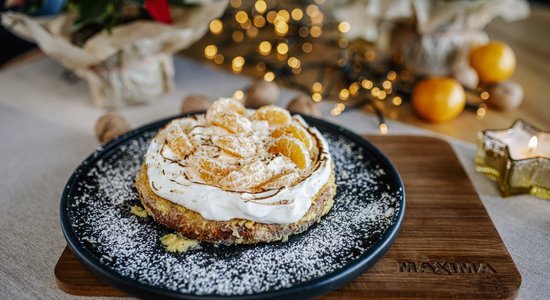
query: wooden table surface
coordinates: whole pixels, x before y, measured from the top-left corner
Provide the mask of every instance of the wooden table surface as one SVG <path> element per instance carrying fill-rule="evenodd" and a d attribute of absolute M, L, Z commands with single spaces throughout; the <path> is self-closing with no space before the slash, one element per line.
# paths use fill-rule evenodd
<path fill-rule="evenodd" d="M 518 109 L 508 112 L 501 112 L 490 109 L 484 118 L 479 119 L 473 111 L 465 111 L 456 119 L 448 123 L 436 124 L 428 123 L 421 120 L 414 114 L 408 103 L 404 103 L 396 115 L 390 118 L 409 124 L 469 142 L 476 142 L 476 132 L 485 129 L 500 129 L 509 127 L 516 119 L 521 118 L 543 130 L 550 130 L 550 37 L 550 5 L 532 4 L 530 16 L 523 20 L 507 23 L 499 19 L 495 20 L 488 25 L 486 31 L 491 39 L 503 41 L 510 45 L 515 52 L 517 60 L 517 67 L 512 79 L 523 86 L 525 93 L 524 101 Z M 25 54 L 4 65 L 0 70 L 24 63 L 41 56 L 40 51 L 36 50 Z M 183 53 L 202 53 L 203 46 L 200 42 Z"/>

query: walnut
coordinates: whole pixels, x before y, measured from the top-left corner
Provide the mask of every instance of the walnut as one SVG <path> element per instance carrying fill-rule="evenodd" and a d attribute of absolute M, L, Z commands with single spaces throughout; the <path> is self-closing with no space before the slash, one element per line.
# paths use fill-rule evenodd
<path fill-rule="evenodd" d="M 212 102 L 210 98 L 208 96 L 200 94 L 192 94 L 184 98 L 184 99 L 181 106 L 181 113 L 188 113 L 201 111 L 205 111 L 211 106 Z"/>
<path fill-rule="evenodd" d="M 460 84 L 466 88 L 470 89 L 474 89 L 478 86 L 479 82 L 479 77 L 475 69 L 467 65 L 461 65 L 454 68 L 453 68 L 451 76 L 457 80 Z"/>
<path fill-rule="evenodd" d="M 322 115 L 318 103 L 313 102 L 310 97 L 304 95 L 300 95 L 291 100 L 288 105 L 287 108 L 290 112 L 294 113 L 298 113 L 309 116 L 320 118 Z"/>
<path fill-rule="evenodd" d="M 500 110 L 511 110 L 517 108 L 521 103 L 523 99 L 524 93 L 523 88 L 518 84 L 512 81 L 507 81 L 498 83 L 489 86 L 487 90 L 489 94 L 489 98 L 487 100 L 487 104 L 491 107 Z"/>
<path fill-rule="evenodd" d="M 267 82 L 263 80 L 258 80 L 253 83 L 250 87 L 247 93 L 245 101 L 245 106 L 255 108 L 266 105 L 274 104 L 278 100 L 279 96 L 279 88 L 275 83 L 271 82 Z"/>
<path fill-rule="evenodd" d="M 96 124 L 95 129 L 96 135 L 100 143 L 104 144 L 112 140 L 116 137 L 121 135 L 128 131 L 130 128 L 129 124 L 125 118 L 119 114 L 115 112 L 108 112 L 99 118 Z"/>

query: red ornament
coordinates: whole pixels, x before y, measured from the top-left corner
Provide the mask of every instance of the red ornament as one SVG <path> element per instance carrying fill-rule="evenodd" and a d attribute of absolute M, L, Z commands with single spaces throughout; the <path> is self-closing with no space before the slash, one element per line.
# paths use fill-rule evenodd
<path fill-rule="evenodd" d="M 144 5 L 144 6 L 152 17 L 156 20 L 160 22 L 168 24 L 172 23 L 172 19 L 170 13 L 170 9 L 167 0 L 145 0 Z"/>

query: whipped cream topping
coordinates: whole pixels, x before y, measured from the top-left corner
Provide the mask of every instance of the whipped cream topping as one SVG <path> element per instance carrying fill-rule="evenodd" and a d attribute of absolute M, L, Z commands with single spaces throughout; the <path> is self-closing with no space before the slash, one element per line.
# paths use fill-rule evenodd
<path fill-rule="evenodd" d="M 313 127 L 309 127 L 300 116 L 293 116 L 293 122 L 307 129 L 315 141 L 315 146 L 313 150 L 312 162 L 308 168 L 300 171 L 291 160 L 283 156 L 276 156 L 267 163 L 267 171 L 271 174 L 279 174 L 285 170 L 299 170 L 300 179 L 297 184 L 264 190 L 236 191 L 228 190 L 206 183 L 192 164 L 188 162 L 189 158 L 179 159 L 166 143 L 167 134 L 174 125 L 184 128 L 193 144 L 197 146 L 192 156 L 208 156 L 227 164 L 243 164 L 258 161 L 258 157 L 266 157 L 268 150 L 261 146 L 270 138 L 270 127 L 266 121 L 251 121 L 252 130 L 246 136 L 257 146 L 256 154 L 251 157 L 238 158 L 204 142 L 206 140 L 215 141 L 218 137 L 230 135 L 223 127 L 207 126 L 208 122 L 203 115 L 175 120 L 162 129 L 152 141 L 148 149 L 145 160 L 150 186 L 154 193 L 163 198 L 197 212 L 206 220 L 225 221 L 237 218 L 270 224 L 284 224 L 293 223 L 301 219 L 310 208 L 312 199 L 328 180 L 332 171 L 332 160 L 328 150 L 328 144 L 319 131 Z M 255 111 L 247 110 L 246 114 L 250 115 Z"/>

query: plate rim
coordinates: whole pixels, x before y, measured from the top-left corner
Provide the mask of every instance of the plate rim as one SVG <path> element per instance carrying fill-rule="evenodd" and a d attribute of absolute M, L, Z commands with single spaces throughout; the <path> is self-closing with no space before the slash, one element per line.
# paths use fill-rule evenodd
<path fill-rule="evenodd" d="M 71 192 L 83 170 L 93 163 L 117 149 L 120 144 L 136 136 L 153 128 L 160 128 L 172 120 L 178 118 L 186 117 L 205 112 L 195 112 L 184 114 L 180 114 L 149 123 L 127 132 L 110 142 L 95 149 L 73 172 L 64 187 L 60 203 L 60 214 L 61 228 L 68 247 L 79 261 L 85 265 L 91 272 L 110 285 L 129 294 L 145 298 L 161 297 L 173 299 L 254 299 L 258 298 L 271 299 L 284 297 L 292 299 L 319 296 L 334 290 L 353 280 L 373 265 L 386 253 L 397 236 L 405 214 L 406 200 L 406 194 L 404 184 L 396 167 L 386 155 L 369 141 L 357 134 L 343 127 L 321 119 L 301 115 L 307 123 L 313 126 L 320 125 L 341 133 L 351 138 L 377 156 L 386 164 L 390 172 L 389 176 L 394 180 L 401 193 L 399 201 L 400 207 L 395 221 L 370 249 L 342 267 L 320 277 L 287 288 L 259 293 L 243 295 L 207 295 L 185 294 L 178 291 L 145 284 L 135 279 L 123 276 L 104 264 L 98 259 L 85 247 L 81 245 L 70 223 L 67 211 Z"/>

